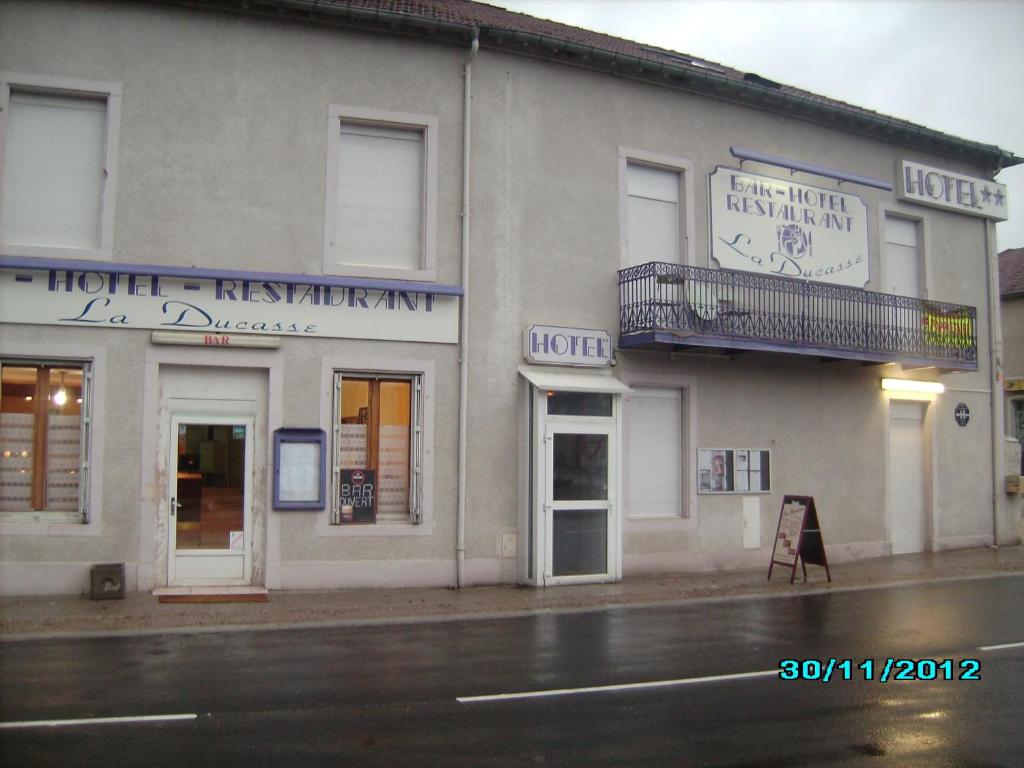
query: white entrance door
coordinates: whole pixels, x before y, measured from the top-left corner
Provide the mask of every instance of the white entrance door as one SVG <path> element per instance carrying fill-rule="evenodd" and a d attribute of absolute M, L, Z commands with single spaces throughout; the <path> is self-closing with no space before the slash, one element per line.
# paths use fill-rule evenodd
<path fill-rule="evenodd" d="M 892 401 L 890 407 L 889 442 L 887 477 L 887 507 L 890 522 L 893 554 L 920 552 L 924 550 L 925 538 L 924 463 L 923 424 L 925 405 L 918 403 Z"/>
<path fill-rule="evenodd" d="M 610 579 L 614 573 L 617 549 L 616 528 L 614 524 L 616 489 L 614 426 L 602 424 L 573 423 L 548 426 L 545 432 L 546 460 L 545 524 L 546 534 L 546 565 L 543 582 L 551 584 Z"/>
<path fill-rule="evenodd" d="M 169 446 L 168 487 L 169 533 L 168 584 L 180 586 L 221 586 L 250 584 L 252 571 L 252 518 L 254 439 L 254 418 L 245 416 L 171 414 L 171 446 Z"/>

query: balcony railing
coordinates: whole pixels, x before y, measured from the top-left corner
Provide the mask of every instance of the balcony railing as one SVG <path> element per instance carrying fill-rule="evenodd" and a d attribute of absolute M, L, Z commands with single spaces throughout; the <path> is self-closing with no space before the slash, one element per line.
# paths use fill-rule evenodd
<path fill-rule="evenodd" d="M 620 347 L 671 348 L 690 346 L 735 350 L 771 351 L 876 362 L 891 362 L 963 370 L 977 370 L 976 308 L 862 290 L 855 288 L 752 273 L 652 262 L 619 271 Z"/>

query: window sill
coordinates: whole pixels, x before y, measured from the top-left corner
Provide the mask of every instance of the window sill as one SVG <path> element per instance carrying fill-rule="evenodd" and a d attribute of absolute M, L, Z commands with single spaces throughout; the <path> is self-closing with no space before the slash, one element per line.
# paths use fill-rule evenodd
<path fill-rule="evenodd" d="M 326 516 L 321 516 L 316 525 L 316 533 L 320 536 L 350 538 L 383 537 L 417 537 L 433 535 L 433 526 L 428 523 L 416 524 L 403 522 L 398 523 L 353 524 L 330 525 Z"/>
<path fill-rule="evenodd" d="M 99 527 L 94 524 L 83 524 L 77 514 L 67 515 L 62 515 L 58 513 L 24 513 L 8 512 L 0 514 L 0 535 L 9 536 L 94 536 L 99 534 Z"/>
<path fill-rule="evenodd" d="M 0 253 L 4 256 L 62 259 L 112 261 L 112 248 L 84 248 L 14 244 L 3 242 L 0 245 Z"/>
<path fill-rule="evenodd" d="M 679 529 L 686 530 L 696 528 L 696 519 L 694 515 L 685 518 L 676 514 L 676 516 L 627 516 L 624 521 L 623 529 L 625 533 L 652 531 L 663 532 L 667 529 Z"/>
<path fill-rule="evenodd" d="M 324 268 L 325 275 L 407 281 L 436 282 L 436 269 L 415 269 L 376 267 L 364 265 L 351 265 L 335 263 L 325 263 Z"/>

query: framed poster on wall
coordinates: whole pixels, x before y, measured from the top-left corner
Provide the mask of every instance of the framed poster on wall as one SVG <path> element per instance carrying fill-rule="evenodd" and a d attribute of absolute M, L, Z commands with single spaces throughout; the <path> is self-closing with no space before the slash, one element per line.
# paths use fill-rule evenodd
<path fill-rule="evenodd" d="M 274 431 L 274 452 L 273 505 L 275 510 L 322 510 L 325 506 L 326 433 L 320 429 L 282 428 Z"/>
<path fill-rule="evenodd" d="M 697 468 L 698 492 L 703 494 L 726 493 L 770 493 L 770 451 L 762 449 L 738 449 L 710 448 L 698 450 L 698 464 Z"/>

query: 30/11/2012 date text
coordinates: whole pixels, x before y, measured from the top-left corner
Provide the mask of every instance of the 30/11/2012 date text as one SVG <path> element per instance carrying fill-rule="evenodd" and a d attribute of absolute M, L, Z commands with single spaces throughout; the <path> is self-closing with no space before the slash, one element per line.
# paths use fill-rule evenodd
<path fill-rule="evenodd" d="M 867 659 L 862 660 L 830 658 L 822 659 L 784 659 L 780 661 L 779 679 L 790 681 L 798 680 L 823 682 L 861 680 L 882 682 L 951 680 L 976 681 L 981 680 L 979 660 L 968 658 L 957 661 L 950 659 L 918 659 L 889 657 L 883 660 Z"/>

